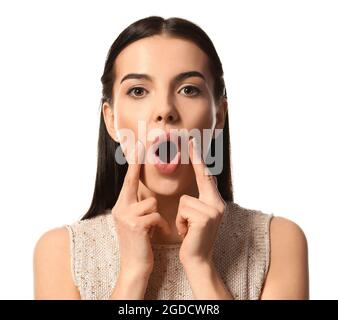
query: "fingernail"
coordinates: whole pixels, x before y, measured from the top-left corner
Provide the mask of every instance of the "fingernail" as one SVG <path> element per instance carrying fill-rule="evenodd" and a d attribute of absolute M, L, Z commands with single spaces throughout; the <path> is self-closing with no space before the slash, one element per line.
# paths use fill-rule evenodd
<path fill-rule="evenodd" d="M 133 147 L 129 149 L 126 155 L 127 159 L 127 160 L 129 164 L 133 164 L 137 163 L 137 159 L 139 151 L 139 147 L 138 140 L 137 140 Z"/>
<path fill-rule="evenodd" d="M 196 150 L 195 139 L 196 138 L 192 138 L 190 139 L 191 143 L 192 151 L 194 152 Z"/>
<path fill-rule="evenodd" d="M 135 153 L 136 155 L 136 152 L 139 152 L 141 145 L 141 144 L 140 140 L 137 140 L 135 144 L 134 154 Z"/>
<path fill-rule="evenodd" d="M 197 147 L 197 144 L 195 136 L 192 140 L 193 148 L 193 152 L 194 162 L 198 164 L 202 163 L 201 162 L 201 156 L 199 151 Z"/>
<path fill-rule="evenodd" d="M 139 140 L 137 140 L 136 147 L 137 150 L 136 151 L 137 159 L 138 163 L 144 163 L 142 162 L 143 160 L 143 145 L 141 141 Z"/>

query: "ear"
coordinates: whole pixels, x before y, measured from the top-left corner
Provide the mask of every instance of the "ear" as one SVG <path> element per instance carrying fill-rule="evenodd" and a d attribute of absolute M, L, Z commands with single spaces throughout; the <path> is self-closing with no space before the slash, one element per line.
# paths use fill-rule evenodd
<path fill-rule="evenodd" d="M 102 112 L 106 128 L 110 136 L 114 141 L 119 142 L 120 142 L 118 136 L 114 123 L 114 116 L 113 109 L 109 104 L 108 102 L 104 102 L 102 106 Z"/>
<path fill-rule="evenodd" d="M 227 98 L 224 96 L 223 95 L 220 99 L 217 110 L 216 115 L 216 120 L 215 129 L 223 129 L 225 124 L 225 120 L 227 113 L 228 108 Z M 213 138 L 215 138 L 216 138 L 219 133 L 215 136 L 215 131 L 213 134 Z"/>

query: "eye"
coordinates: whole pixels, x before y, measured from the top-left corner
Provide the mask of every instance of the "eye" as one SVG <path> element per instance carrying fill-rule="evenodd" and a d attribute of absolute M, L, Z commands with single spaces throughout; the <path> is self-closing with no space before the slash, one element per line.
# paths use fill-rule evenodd
<path fill-rule="evenodd" d="M 191 85 L 183 87 L 180 91 L 183 90 L 188 89 L 188 96 L 198 96 L 201 92 L 201 90 L 194 86 Z M 135 97 L 142 97 L 142 93 L 141 95 L 137 94 L 137 92 L 139 93 L 147 90 L 142 87 L 133 87 L 127 91 L 127 95 Z M 192 91 L 196 93 L 194 94 L 189 94 L 189 91 L 190 93 L 192 88 L 193 89 Z M 134 94 L 131 94 L 132 93 Z"/>
<path fill-rule="evenodd" d="M 193 95 L 189 94 L 187 95 L 190 96 L 198 96 L 201 92 L 202 91 L 198 88 L 194 86 L 190 85 L 188 86 L 183 87 L 180 91 L 188 88 L 189 89 L 188 92 L 191 91 L 191 88 L 197 93 Z"/>
<path fill-rule="evenodd" d="M 131 93 L 134 92 L 135 94 L 137 88 L 138 93 L 139 92 L 144 90 L 146 91 L 143 87 L 134 87 L 132 88 L 127 91 L 127 95 L 136 97 L 140 97 L 141 96 L 136 94 L 136 95 L 133 94 L 132 96 Z"/>

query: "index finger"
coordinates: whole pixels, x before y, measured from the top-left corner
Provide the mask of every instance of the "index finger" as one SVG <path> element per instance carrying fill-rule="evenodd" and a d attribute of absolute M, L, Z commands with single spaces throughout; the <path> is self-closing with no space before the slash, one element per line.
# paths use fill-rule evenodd
<path fill-rule="evenodd" d="M 194 138 L 189 141 L 189 154 L 195 174 L 198 188 L 199 192 L 199 197 L 202 201 L 204 199 L 206 203 L 208 199 L 211 200 L 218 195 L 218 191 L 216 183 L 215 178 L 211 173 L 209 169 L 206 165 L 200 152 L 199 148 L 197 148 L 196 138 Z"/>
<path fill-rule="evenodd" d="M 140 170 L 144 160 L 145 149 L 144 146 L 140 140 L 138 140 L 135 145 L 133 150 L 130 154 L 128 161 L 128 168 L 125 176 L 123 185 L 121 191 L 122 196 L 129 202 L 137 202 L 137 193 L 139 182 Z"/>

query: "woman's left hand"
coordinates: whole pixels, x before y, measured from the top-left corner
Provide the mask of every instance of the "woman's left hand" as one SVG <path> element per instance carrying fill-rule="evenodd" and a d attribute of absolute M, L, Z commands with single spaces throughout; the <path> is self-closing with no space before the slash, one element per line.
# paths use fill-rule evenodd
<path fill-rule="evenodd" d="M 179 256 L 180 260 L 183 265 L 197 262 L 198 263 L 202 262 L 211 263 L 213 248 L 218 228 L 226 207 L 226 203 L 222 198 L 217 188 L 216 179 L 213 175 L 204 173 L 210 169 L 208 169 L 198 151 L 192 138 L 189 142 L 189 154 L 194 170 L 199 193 L 199 199 L 184 194 L 180 199 L 176 220 L 176 226 L 179 234 L 184 237 L 180 250 Z"/>

